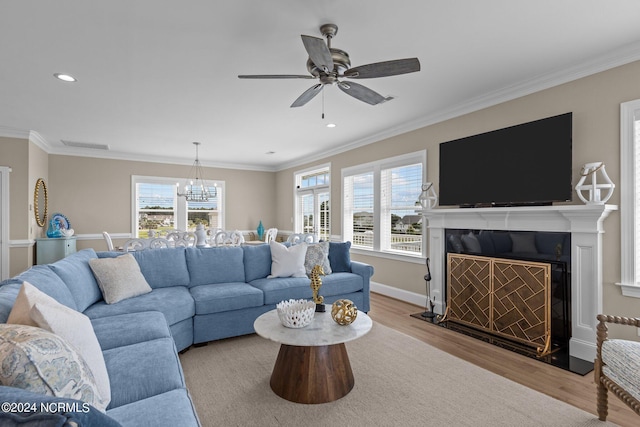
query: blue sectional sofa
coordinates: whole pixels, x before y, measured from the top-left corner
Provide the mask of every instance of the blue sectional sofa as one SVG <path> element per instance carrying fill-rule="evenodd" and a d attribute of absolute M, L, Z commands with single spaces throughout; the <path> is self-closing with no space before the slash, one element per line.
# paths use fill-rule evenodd
<path fill-rule="evenodd" d="M 79 425 L 97 425 L 164 426 L 198 426 L 199 422 L 184 380 L 178 354 L 192 345 L 229 337 L 253 333 L 253 322 L 261 314 L 272 309 L 283 299 L 313 297 L 309 279 L 305 277 L 267 278 L 271 270 L 271 251 L 268 245 L 237 247 L 156 249 L 132 253 L 152 291 L 112 304 L 106 303 L 89 264 L 91 259 L 116 257 L 123 254 L 115 252 L 96 252 L 91 249 L 85 249 L 53 264 L 35 266 L 19 275 L 0 284 L 0 322 L 6 323 L 23 281 L 27 281 L 62 304 L 83 313 L 90 318 L 104 357 L 111 386 L 111 400 L 105 414 L 93 409 L 90 413 L 62 413 Z M 370 310 L 369 289 L 373 268 L 365 264 L 351 261 L 349 257 L 349 243 L 331 243 L 329 249 L 329 260 L 333 273 L 323 277 L 320 293 L 329 304 L 338 299 L 351 299 L 361 311 Z M 0 402 L 32 402 L 40 400 L 65 400 L 41 395 L 10 387 L 0 386 Z"/>

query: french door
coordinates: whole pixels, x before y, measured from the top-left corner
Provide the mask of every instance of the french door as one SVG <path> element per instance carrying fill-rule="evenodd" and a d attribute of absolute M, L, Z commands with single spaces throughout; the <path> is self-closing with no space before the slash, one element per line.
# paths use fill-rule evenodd
<path fill-rule="evenodd" d="M 298 201 L 298 206 L 296 218 L 296 232 L 316 234 L 320 240 L 330 240 L 330 194 L 328 189 L 315 189 L 309 190 L 299 191 L 297 195 Z"/>

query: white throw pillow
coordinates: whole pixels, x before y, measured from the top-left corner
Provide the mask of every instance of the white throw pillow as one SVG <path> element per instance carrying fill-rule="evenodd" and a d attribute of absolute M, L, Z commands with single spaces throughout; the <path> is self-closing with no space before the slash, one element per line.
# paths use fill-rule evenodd
<path fill-rule="evenodd" d="M 133 297 L 148 293 L 152 291 L 150 286 L 144 277 L 136 260 L 130 253 L 113 258 L 95 258 L 89 260 L 89 264 L 92 270 L 103 295 L 104 299 L 107 304 L 112 304 Z"/>
<path fill-rule="evenodd" d="M 38 326 L 36 322 L 30 317 L 30 313 L 31 309 L 36 302 L 46 302 L 54 299 L 38 289 L 30 283 L 25 281 L 22 285 L 6 322 L 10 324 L 18 324 L 32 326 Z"/>
<path fill-rule="evenodd" d="M 31 326 L 36 326 L 51 332 L 59 336 L 72 346 L 82 357 L 93 374 L 101 402 L 105 402 L 105 407 L 109 404 L 111 397 L 110 383 L 102 351 L 89 318 L 84 314 L 65 306 L 27 282 L 23 283 L 7 323 L 21 324 Z M 25 309 L 28 313 L 27 318 L 23 317 Z"/>
<path fill-rule="evenodd" d="M 274 241 L 269 242 L 272 261 L 271 274 L 267 278 L 284 277 L 306 277 L 306 272 L 304 263 L 307 249 L 307 244 L 303 243 L 289 247 Z"/>

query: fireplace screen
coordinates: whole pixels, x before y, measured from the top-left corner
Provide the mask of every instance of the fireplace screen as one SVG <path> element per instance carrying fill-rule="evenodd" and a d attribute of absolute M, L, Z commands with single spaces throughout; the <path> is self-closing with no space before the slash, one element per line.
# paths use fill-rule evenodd
<path fill-rule="evenodd" d="M 551 265 L 547 263 L 448 253 L 447 287 L 448 303 L 446 320 L 463 324 L 537 348 L 538 356 L 544 356 L 550 353 L 551 339 Z"/>

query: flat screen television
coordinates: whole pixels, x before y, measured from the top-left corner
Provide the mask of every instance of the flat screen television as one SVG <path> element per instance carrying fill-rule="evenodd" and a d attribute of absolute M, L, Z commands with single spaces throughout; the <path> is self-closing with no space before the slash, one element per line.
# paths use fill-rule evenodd
<path fill-rule="evenodd" d="M 555 201 L 570 201 L 572 196 L 572 112 L 452 141 L 440 143 L 439 170 L 439 205 L 459 205 L 465 207 L 490 206 L 509 206 L 550 204 Z"/>

